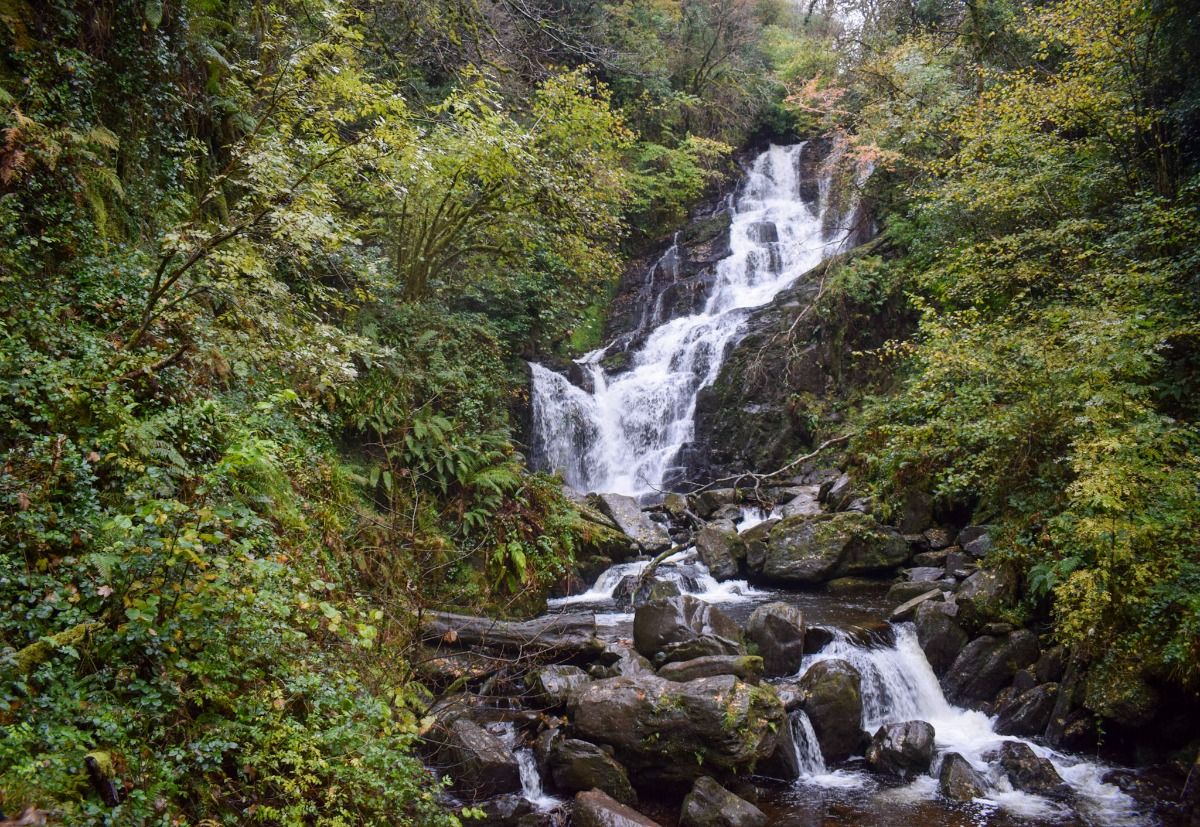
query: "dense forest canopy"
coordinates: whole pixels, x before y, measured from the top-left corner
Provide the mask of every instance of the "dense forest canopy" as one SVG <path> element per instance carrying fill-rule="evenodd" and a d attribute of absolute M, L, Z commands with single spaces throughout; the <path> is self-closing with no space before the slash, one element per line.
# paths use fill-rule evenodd
<path fill-rule="evenodd" d="M 946 509 L 1003 527 L 993 564 L 1015 567 L 1028 585 L 1022 612 L 1051 616 L 1056 635 L 1092 662 L 1088 709 L 1137 719 L 1165 692 L 1194 695 L 1200 685 L 1200 435 L 1197 431 L 1200 246 L 1200 15 L 1192 4 L 1162 0 L 865 1 L 842 8 L 784 0 L 0 0 L 0 724 L 0 808 L 43 807 L 67 824 L 457 824 L 472 813 L 447 811 L 415 751 L 429 697 L 415 663 L 414 616 L 428 606 L 529 615 L 595 535 L 549 476 L 528 471 L 517 440 L 527 392 L 523 358 L 576 354 L 597 343 L 607 301 L 626 261 L 682 225 L 693 205 L 731 180 L 738 148 L 828 134 L 840 146 L 846 181 L 863 180 L 885 243 L 836 271 L 822 311 L 834 324 L 844 306 L 904 308 L 915 334 L 870 354 L 890 380 L 864 390 L 849 413 L 851 460 L 886 512 L 920 489 Z M 87 757 L 124 785 L 115 811 L 88 787 Z"/>

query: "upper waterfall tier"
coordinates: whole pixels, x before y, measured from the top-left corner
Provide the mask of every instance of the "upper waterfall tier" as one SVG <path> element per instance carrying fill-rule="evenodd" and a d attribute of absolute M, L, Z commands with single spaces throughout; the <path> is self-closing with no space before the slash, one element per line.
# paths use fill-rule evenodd
<path fill-rule="evenodd" d="M 572 384 L 567 378 L 538 364 L 532 364 L 533 461 L 541 468 L 561 471 L 569 485 L 581 491 L 600 491 L 642 496 L 661 490 L 680 450 L 693 436 L 697 392 L 715 381 L 728 347 L 741 336 L 749 310 L 767 303 L 799 277 L 842 246 L 848 233 L 830 213 L 827 181 L 818 181 L 820 197 L 814 206 L 801 197 L 807 183 L 801 176 L 803 144 L 771 147 L 754 160 L 732 207 L 729 255 L 717 264 L 712 286 L 700 312 L 660 322 L 629 355 L 627 370 L 611 375 L 601 364 L 612 344 L 576 360 L 590 380 L 590 391 Z M 673 246 L 666 256 L 678 255 Z"/>

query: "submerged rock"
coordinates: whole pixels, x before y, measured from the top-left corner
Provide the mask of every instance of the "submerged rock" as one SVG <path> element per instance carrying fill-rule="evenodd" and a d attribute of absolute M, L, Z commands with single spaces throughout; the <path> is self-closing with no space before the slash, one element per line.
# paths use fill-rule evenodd
<path fill-rule="evenodd" d="M 735 795 L 707 776 L 702 776 L 696 780 L 691 791 L 684 800 L 680 818 L 680 827 L 765 827 L 768 823 L 766 815 L 754 805 Z"/>
<path fill-rule="evenodd" d="M 1037 756 L 1031 747 L 1025 743 L 1014 741 L 1006 741 L 1000 747 L 998 754 L 1000 764 L 1015 789 L 1032 794 L 1063 800 L 1071 797 L 1071 790 L 1048 759 Z"/>
<path fill-rule="evenodd" d="M 799 685 L 805 696 L 804 709 L 811 723 L 825 761 L 830 764 L 844 760 L 862 751 L 866 737 L 861 728 L 862 714 L 861 676 L 850 663 L 838 658 L 815 663 L 803 676 Z"/>
<path fill-rule="evenodd" d="M 620 802 L 630 805 L 637 805 L 637 795 L 630 783 L 626 770 L 607 752 L 595 745 L 584 740 L 560 738 L 554 744 L 549 753 L 547 764 L 556 788 L 570 793 L 598 789 Z"/>
<path fill-rule="evenodd" d="M 800 609 L 782 602 L 774 602 L 756 608 L 747 622 L 746 637 L 757 646 L 767 676 L 778 677 L 796 674 L 800 668 L 804 652 L 805 626 L 803 614 Z"/>
<path fill-rule="evenodd" d="M 856 512 L 785 518 L 772 529 L 766 541 L 762 563 L 755 572 L 767 581 L 791 584 L 816 584 L 847 575 L 867 574 L 885 571 L 901 564 L 909 557 L 909 546 L 900 535 L 866 515 Z M 751 569 L 755 571 L 755 562 L 748 554 L 747 559 Z"/>
<path fill-rule="evenodd" d="M 568 708 L 575 731 L 582 739 L 614 747 L 616 757 L 639 783 L 688 783 L 703 773 L 731 777 L 748 772 L 777 749 L 778 733 L 787 728 L 787 716 L 777 695 L 769 686 L 751 686 L 729 675 L 676 683 L 656 676 L 606 679 L 586 685 L 572 695 Z"/>
<path fill-rule="evenodd" d="M 598 789 L 579 793 L 575 796 L 572 818 L 573 827 L 661 827 L 657 823 L 611 797 Z"/>
<path fill-rule="evenodd" d="M 873 770 L 880 773 L 905 777 L 926 773 L 929 769 L 934 756 L 935 734 L 933 726 L 923 721 L 911 721 L 900 723 L 884 724 L 874 735 L 866 754 L 867 765 Z"/>
<path fill-rule="evenodd" d="M 652 601 L 636 609 L 634 620 L 634 646 L 639 653 L 658 662 L 682 661 L 709 655 L 744 655 L 741 639 L 741 630 L 735 622 L 718 609 L 691 595 Z"/>
<path fill-rule="evenodd" d="M 968 802 L 976 798 L 983 797 L 986 790 L 985 778 L 959 753 L 953 752 L 944 756 L 939 777 L 939 789 L 945 797 L 958 802 Z"/>

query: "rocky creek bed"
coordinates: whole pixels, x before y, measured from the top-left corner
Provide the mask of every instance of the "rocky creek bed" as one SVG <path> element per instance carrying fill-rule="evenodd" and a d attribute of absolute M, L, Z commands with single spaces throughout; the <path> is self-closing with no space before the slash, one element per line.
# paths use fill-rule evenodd
<path fill-rule="evenodd" d="M 1044 646 L 1035 630 L 1015 628 L 1003 619 L 1017 592 L 1002 570 L 979 567 L 992 543 L 987 527 L 936 527 L 907 537 L 875 521 L 852 496 L 845 477 L 822 471 L 773 490 L 769 510 L 743 502 L 747 492 L 716 490 L 642 509 L 630 498 L 606 494 L 580 503 L 584 515 L 605 529 L 607 559 L 588 584 L 581 573 L 566 579 L 545 616 L 521 624 L 441 614 L 425 618 L 426 680 L 443 693 L 430 712 L 425 740 L 430 763 L 453 779 L 453 803 L 482 807 L 487 825 L 658 825 L 1113 824 L 1186 823 L 1182 805 L 1154 798 L 1154 779 L 1096 759 L 1092 719 L 1077 704 L 1077 666 L 1061 647 Z"/>

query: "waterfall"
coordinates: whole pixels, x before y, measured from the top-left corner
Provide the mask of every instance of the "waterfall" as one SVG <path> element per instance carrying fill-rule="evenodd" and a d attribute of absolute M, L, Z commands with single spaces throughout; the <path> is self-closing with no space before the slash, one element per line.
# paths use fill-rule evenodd
<path fill-rule="evenodd" d="M 732 208 L 729 255 L 717 264 L 714 282 L 703 308 L 697 313 L 665 321 L 658 305 L 641 313 L 643 324 L 657 324 L 637 350 L 630 352 L 629 369 L 611 376 L 600 363 L 613 345 L 592 352 L 576 360 L 589 377 L 590 391 L 539 365 L 532 364 L 532 412 L 535 461 L 543 468 L 561 471 L 569 485 L 581 491 L 602 491 L 642 496 L 660 489 L 681 447 L 693 438 L 697 393 L 715 381 L 728 348 L 742 335 L 749 310 L 769 302 L 804 273 L 836 250 L 848 237 L 844 229 L 829 226 L 827 183 L 821 181 L 819 202 L 813 210 L 801 193 L 800 160 L 803 144 L 771 147 L 754 160 Z M 679 270 L 679 251 L 675 244 L 648 272 L 643 295 L 661 270 L 671 277 Z"/>
<path fill-rule="evenodd" d="M 544 793 L 542 781 L 532 750 L 528 748 L 515 749 L 514 755 L 517 761 L 524 797 L 539 810 L 551 810 L 563 803 L 560 800 Z"/>

